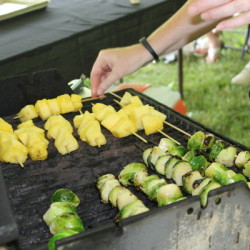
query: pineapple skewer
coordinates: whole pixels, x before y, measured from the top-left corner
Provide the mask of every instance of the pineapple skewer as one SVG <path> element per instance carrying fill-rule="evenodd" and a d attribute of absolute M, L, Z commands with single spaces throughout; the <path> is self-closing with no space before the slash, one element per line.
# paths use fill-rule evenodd
<path fill-rule="evenodd" d="M 190 134 L 183 130 L 170 123 L 166 121 L 163 121 L 163 123 L 164 123 L 169 126 L 170 126 L 175 129 L 184 134 L 190 137 L 191 137 L 191 134 Z M 109 92 L 110 94 L 120 99 L 121 99 L 123 98 L 118 95 L 112 92 Z M 114 99 L 113 99 L 115 102 L 121 106 L 123 105 L 118 101 Z"/>

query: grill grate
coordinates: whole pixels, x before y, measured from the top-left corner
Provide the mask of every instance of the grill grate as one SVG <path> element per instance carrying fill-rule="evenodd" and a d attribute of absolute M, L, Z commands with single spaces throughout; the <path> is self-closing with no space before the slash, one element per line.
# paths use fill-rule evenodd
<path fill-rule="evenodd" d="M 23 169 L 16 165 L 12 164 L 2 164 L 2 171 L 10 200 L 13 214 L 16 220 L 19 230 L 18 249 L 34 249 L 40 246 L 46 245 L 50 237 L 49 229 L 43 221 L 42 217 L 50 205 L 50 197 L 55 190 L 61 188 L 69 188 L 79 196 L 81 202 L 78 208 L 78 212 L 87 230 L 98 227 L 109 222 L 113 222 L 117 212 L 111 205 L 101 203 L 99 193 L 95 186 L 97 177 L 107 173 L 118 175 L 124 165 L 133 162 L 142 162 L 142 155 L 141 151 L 135 144 L 139 145 L 142 149 L 153 145 L 144 143 L 134 136 L 119 139 L 112 136 L 110 132 L 103 128 L 102 130 L 107 139 L 107 144 L 100 147 L 90 147 L 86 143 L 79 141 L 80 146 L 78 150 L 62 157 L 54 147 L 50 141 L 49 156 L 46 161 L 34 162 L 28 159 Z M 240 149 L 244 149 L 245 147 L 214 132 L 150 98 L 131 89 L 117 92 L 121 97 L 127 90 L 133 95 L 139 95 L 144 102 L 151 105 L 168 116 L 167 120 L 171 123 L 191 134 L 198 130 L 214 133 L 217 137 L 237 146 Z M 165 125 L 164 132 L 171 136 L 185 146 L 187 142 L 187 136 L 171 127 Z M 101 102 L 112 105 L 117 109 L 120 107 L 113 101 L 114 97 L 107 93 L 107 97 L 101 101 L 85 102 L 83 110 L 91 111 L 92 103 Z M 146 196 L 132 188 L 131 189 L 150 209 L 158 209 L 155 203 L 148 200 Z M 163 136 L 159 133 L 147 136 L 140 130 L 139 134 L 150 141 L 158 143 Z M 18 120 L 13 120 L 13 115 L 3 118 L 13 124 L 14 129 L 18 123 Z M 72 123 L 73 116 L 77 114 L 67 114 L 63 116 Z M 44 122 L 38 119 L 34 121 L 37 126 L 43 127 Z"/>

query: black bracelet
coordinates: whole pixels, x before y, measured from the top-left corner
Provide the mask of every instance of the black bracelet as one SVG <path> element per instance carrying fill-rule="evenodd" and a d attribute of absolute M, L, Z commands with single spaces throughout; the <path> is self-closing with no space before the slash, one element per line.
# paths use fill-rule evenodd
<path fill-rule="evenodd" d="M 159 57 L 158 56 L 154 50 L 148 42 L 146 38 L 147 37 L 144 37 L 139 40 L 139 41 L 148 51 L 153 57 L 155 61 L 159 61 Z"/>

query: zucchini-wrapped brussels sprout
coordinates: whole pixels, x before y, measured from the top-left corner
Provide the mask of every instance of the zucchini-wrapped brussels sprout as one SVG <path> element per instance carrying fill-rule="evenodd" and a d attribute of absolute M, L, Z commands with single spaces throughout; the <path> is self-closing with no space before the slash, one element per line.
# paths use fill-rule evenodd
<path fill-rule="evenodd" d="M 166 152 L 171 151 L 176 147 L 178 146 L 178 144 L 172 140 L 167 138 L 162 138 L 159 143 L 158 146 L 161 149 Z"/>
<path fill-rule="evenodd" d="M 186 193 L 191 194 L 192 194 L 192 193 L 194 189 L 194 183 L 198 180 L 204 179 L 203 178 L 199 171 L 192 171 L 187 173 L 182 177 L 183 181 L 183 187 Z"/>
<path fill-rule="evenodd" d="M 196 156 L 196 152 L 192 150 L 187 152 L 186 153 L 183 157 L 182 155 L 182 160 L 189 162 L 190 162 L 192 158 Z"/>
<path fill-rule="evenodd" d="M 51 198 L 51 202 L 69 202 L 73 203 L 76 207 L 80 204 L 80 200 L 78 196 L 73 192 L 69 189 L 63 188 L 55 191 Z"/>
<path fill-rule="evenodd" d="M 132 185 L 134 180 L 134 175 L 135 177 L 136 172 L 141 171 L 146 171 L 147 169 L 147 168 L 144 164 L 138 163 L 132 163 L 127 165 L 126 165 L 120 173 L 118 177 L 119 181 L 125 186 Z"/>
<path fill-rule="evenodd" d="M 224 165 L 227 167 L 232 167 L 234 165 L 236 154 L 237 156 L 237 148 L 234 146 L 229 146 L 226 148 L 222 149 L 215 160 L 215 161 Z"/>
<path fill-rule="evenodd" d="M 156 162 L 160 156 L 166 155 L 165 154 L 165 152 L 163 150 L 156 146 L 154 146 L 151 151 L 149 155 L 147 160 L 148 164 L 147 164 L 151 169 L 155 170 L 155 166 Z"/>
<path fill-rule="evenodd" d="M 202 152 L 207 153 L 205 152 L 210 151 L 213 145 L 215 140 L 215 136 L 214 135 L 209 133 L 210 134 L 205 134 L 205 136 L 201 149 Z"/>
<path fill-rule="evenodd" d="M 244 167 L 244 166 L 250 159 L 250 151 L 241 151 L 237 156 L 235 161 L 235 165 L 240 168 Z"/>
<path fill-rule="evenodd" d="M 218 183 L 213 181 L 209 183 L 203 190 L 200 195 L 200 198 L 201 206 L 204 207 L 207 205 L 208 197 L 209 192 L 214 189 L 221 187 L 222 186 Z"/>
<path fill-rule="evenodd" d="M 115 176 L 112 174 L 106 174 L 104 175 L 103 175 L 98 178 L 97 185 L 96 185 L 99 190 L 100 190 L 100 189 L 106 181 L 111 179 L 115 179 Z"/>
<path fill-rule="evenodd" d="M 56 248 L 56 241 L 79 233 L 79 232 L 69 229 L 60 231 L 57 233 L 52 237 L 50 239 L 48 243 L 48 249 L 51 250 L 55 250 Z"/>
<path fill-rule="evenodd" d="M 171 150 L 169 150 L 169 153 L 173 155 L 175 155 L 181 157 L 182 157 L 186 154 L 187 150 L 184 146 L 179 146 L 179 145 L 177 146 Z"/>
<path fill-rule="evenodd" d="M 53 202 L 50 206 L 50 207 L 43 216 L 43 219 L 48 226 L 50 226 L 54 219 L 58 216 L 62 214 L 69 213 L 75 213 L 77 212 L 77 208 L 76 207 L 73 203 L 69 202 Z"/>
<path fill-rule="evenodd" d="M 183 197 L 182 193 L 178 185 L 174 184 L 168 184 L 159 188 L 157 192 L 157 197 L 156 195 L 157 202 L 159 207 L 172 203 L 185 198 L 186 197 Z"/>
<path fill-rule="evenodd" d="M 116 186 L 121 186 L 119 181 L 116 179 L 111 179 L 107 180 L 101 187 L 100 190 L 101 198 L 104 203 L 108 203 L 109 201 L 109 195 L 113 188 L 118 187 Z"/>
<path fill-rule="evenodd" d="M 210 164 L 203 155 L 196 155 L 198 156 L 194 156 L 190 161 L 191 167 L 192 165 L 192 170 L 197 170 L 203 173 L 205 170 Z"/>
<path fill-rule="evenodd" d="M 193 184 L 193 188 L 194 188 L 192 192 L 192 196 L 197 196 L 201 194 L 201 193 L 207 185 L 211 182 L 212 182 L 212 178 L 207 178 L 209 177 L 201 179 L 195 181 Z"/>
<path fill-rule="evenodd" d="M 187 146 L 188 150 L 198 151 L 200 152 L 202 148 L 204 140 L 205 140 L 205 133 L 201 131 L 198 131 L 189 138 Z"/>
<path fill-rule="evenodd" d="M 184 161 L 180 161 L 176 163 L 173 168 L 172 174 L 172 178 L 178 186 L 182 186 L 183 184 L 183 182 L 182 177 L 187 173 L 193 170 L 192 169 L 192 168 L 190 163 Z"/>
<path fill-rule="evenodd" d="M 250 178 L 250 159 L 244 166 L 243 173 L 246 177 Z"/>
<path fill-rule="evenodd" d="M 54 235 L 60 231 L 69 229 L 73 230 L 77 232 L 84 232 L 85 230 L 85 229 L 81 220 L 79 216 L 75 213 L 65 213 L 58 216 L 54 219 L 50 225 L 50 233 Z"/>

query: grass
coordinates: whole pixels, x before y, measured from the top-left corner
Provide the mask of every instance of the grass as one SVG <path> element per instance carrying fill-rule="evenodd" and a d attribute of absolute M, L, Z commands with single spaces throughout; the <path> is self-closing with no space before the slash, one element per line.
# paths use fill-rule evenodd
<path fill-rule="evenodd" d="M 192 55 L 188 55 L 184 56 L 183 64 L 184 76 L 184 101 L 188 111 L 188 114 L 192 119 L 201 123 L 215 131 L 244 145 L 250 147 L 250 118 L 249 120 L 250 100 L 248 94 L 250 90 L 250 86 L 236 86 L 230 83 L 232 77 L 239 73 L 250 59 L 250 54 L 246 54 L 242 61 L 240 58 L 241 51 L 237 50 L 225 48 L 221 50 L 220 60 L 212 64 L 206 64 L 203 58 L 199 58 Z M 154 86 L 166 86 L 170 85 L 177 90 L 178 88 L 177 62 L 166 64 L 162 61 L 155 64 L 151 63 L 131 75 L 124 78 L 124 82 L 129 82 L 148 83 Z M 238 32 L 223 32 L 222 39 L 226 45 L 242 46 L 245 34 Z"/>

